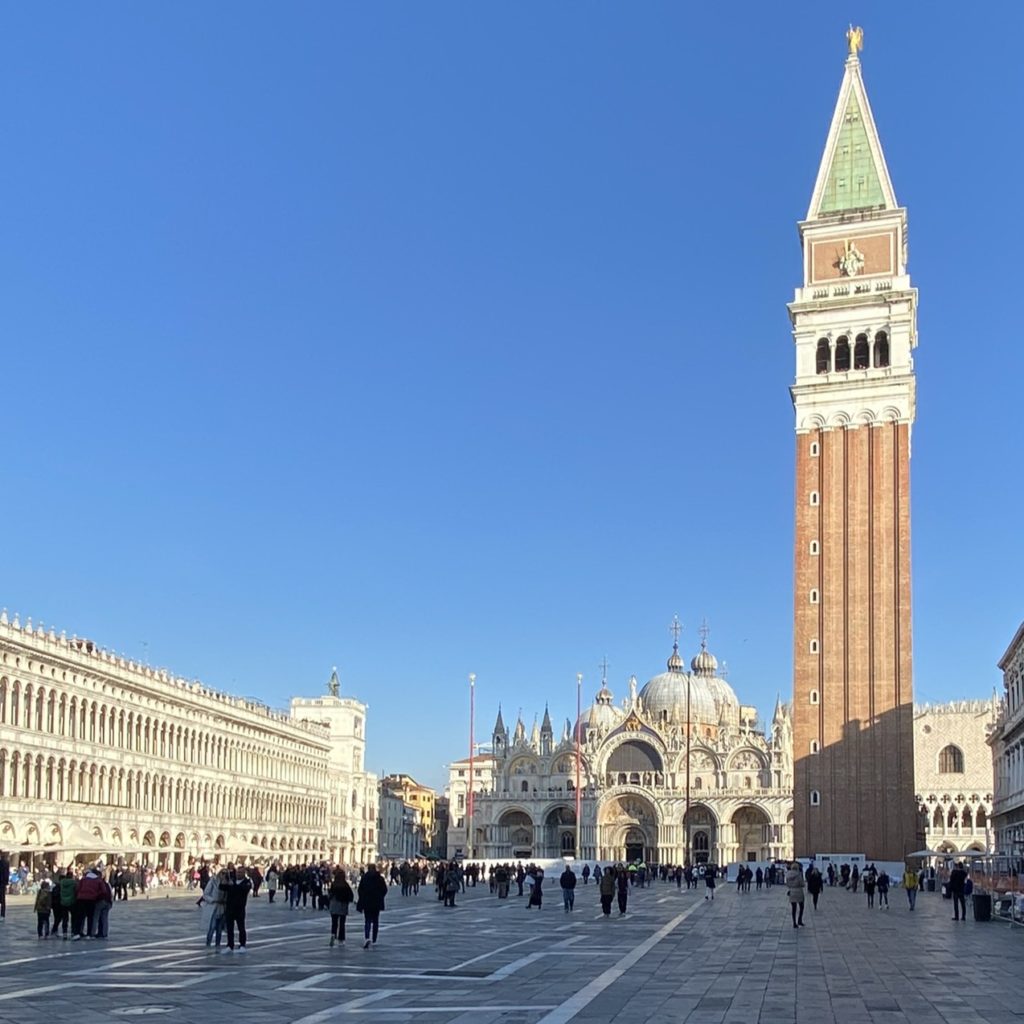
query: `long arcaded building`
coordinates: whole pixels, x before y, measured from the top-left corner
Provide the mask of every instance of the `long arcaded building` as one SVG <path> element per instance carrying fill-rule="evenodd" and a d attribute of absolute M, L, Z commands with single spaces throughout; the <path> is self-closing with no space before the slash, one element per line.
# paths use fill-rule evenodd
<path fill-rule="evenodd" d="M 16 858 L 51 853 L 61 862 L 79 854 L 100 854 L 181 868 L 193 857 L 304 861 L 325 858 L 348 864 L 362 863 L 376 855 L 376 778 L 364 771 L 366 704 L 340 696 L 337 674 L 333 672 L 324 697 L 293 700 L 289 714 L 129 660 L 86 640 L 67 636 L 0 612 L 0 847 Z"/>

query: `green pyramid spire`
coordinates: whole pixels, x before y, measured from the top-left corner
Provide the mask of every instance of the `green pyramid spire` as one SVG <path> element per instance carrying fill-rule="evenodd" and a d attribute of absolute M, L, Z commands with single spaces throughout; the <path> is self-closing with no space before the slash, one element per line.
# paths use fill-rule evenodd
<path fill-rule="evenodd" d="M 885 200 L 880 175 L 872 154 L 862 112 L 855 93 L 851 90 L 828 172 L 818 212 L 823 214 L 885 206 Z"/>

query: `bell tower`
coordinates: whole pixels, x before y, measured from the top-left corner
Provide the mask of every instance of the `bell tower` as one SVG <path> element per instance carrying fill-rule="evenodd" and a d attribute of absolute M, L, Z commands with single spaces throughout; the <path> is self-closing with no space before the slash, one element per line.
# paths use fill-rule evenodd
<path fill-rule="evenodd" d="M 916 293 L 907 271 L 907 211 L 897 203 L 863 81 L 859 56 L 863 32 L 851 28 L 844 74 L 806 219 L 799 224 L 803 256 L 803 281 L 789 307 L 796 355 L 795 382 L 791 388 L 796 430 L 793 758 L 795 855 L 861 852 L 874 859 L 900 860 L 915 846 L 916 820 L 913 780 L 909 443 L 915 414 Z"/>

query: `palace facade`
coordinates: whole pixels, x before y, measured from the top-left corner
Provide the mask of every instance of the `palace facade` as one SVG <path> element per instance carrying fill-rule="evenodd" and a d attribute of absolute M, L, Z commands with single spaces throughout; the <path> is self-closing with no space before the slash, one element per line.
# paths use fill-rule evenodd
<path fill-rule="evenodd" d="M 993 809 L 996 852 L 1017 857 L 1024 855 L 1024 622 L 1016 632 L 998 665 L 1003 674 L 1003 698 L 998 719 L 989 738 L 995 777 L 995 799 Z"/>
<path fill-rule="evenodd" d="M 915 786 L 920 817 L 925 824 L 925 847 L 943 852 L 992 851 L 994 844 L 992 821 L 995 783 L 989 737 L 997 722 L 1000 708 L 995 698 L 987 700 L 966 700 L 933 705 L 917 705 L 914 712 Z"/>
<path fill-rule="evenodd" d="M 468 834 L 468 760 L 451 764 L 449 854 L 461 849 L 472 857 L 525 860 L 575 855 L 583 860 L 618 861 L 642 857 L 652 863 L 760 861 L 792 855 L 792 733 L 789 707 L 778 701 L 768 734 L 761 729 L 755 708 L 741 704 L 729 683 L 718 673 L 718 663 L 704 643 L 687 670 L 675 644 L 665 672 L 654 676 L 639 690 L 633 677 L 627 698 L 618 703 L 605 681 L 574 729 L 568 720 L 556 738 L 548 712 L 528 733 L 520 717 L 509 734 L 500 711 L 493 730 L 491 753 L 475 759 L 472 843 Z M 576 818 L 577 729 L 580 737 L 580 819 Z"/>
<path fill-rule="evenodd" d="M 8 616 L 0 612 L 0 845 L 13 859 L 51 853 L 59 863 L 80 854 L 120 857 L 181 868 L 192 858 L 305 861 L 327 858 L 349 864 L 363 863 L 375 855 L 376 779 L 363 770 L 366 705 L 338 696 L 337 674 L 332 674 L 327 697 L 293 701 L 291 715 L 124 658 L 91 642 Z"/>

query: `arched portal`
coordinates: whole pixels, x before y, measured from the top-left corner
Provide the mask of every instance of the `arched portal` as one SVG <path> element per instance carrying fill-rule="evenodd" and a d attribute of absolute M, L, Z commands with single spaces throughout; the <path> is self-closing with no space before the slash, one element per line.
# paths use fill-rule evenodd
<path fill-rule="evenodd" d="M 739 861 L 762 861 L 769 860 L 771 856 L 771 828 L 769 816 L 760 808 L 752 806 L 742 806 L 732 816 L 736 844 L 735 859 Z"/>
<path fill-rule="evenodd" d="M 524 811 L 512 810 L 502 815 L 498 822 L 499 833 L 498 840 L 501 845 L 510 847 L 510 855 L 515 859 L 528 859 L 533 856 L 534 838 L 533 820 Z"/>
<path fill-rule="evenodd" d="M 598 811 L 598 836 L 599 860 L 625 861 L 643 859 L 650 863 L 658 863 L 658 817 L 654 805 L 645 797 L 635 793 L 621 793 L 604 800 Z"/>
<path fill-rule="evenodd" d="M 546 815 L 544 821 L 544 847 L 543 856 L 554 857 L 575 854 L 576 815 L 573 808 L 561 804 L 551 809 Z"/>
<path fill-rule="evenodd" d="M 717 820 L 712 812 L 706 805 L 698 803 L 690 806 L 689 810 L 684 816 L 684 830 L 685 858 L 689 864 L 708 863 L 714 861 L 718 838 Z"/>

